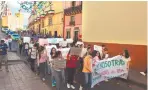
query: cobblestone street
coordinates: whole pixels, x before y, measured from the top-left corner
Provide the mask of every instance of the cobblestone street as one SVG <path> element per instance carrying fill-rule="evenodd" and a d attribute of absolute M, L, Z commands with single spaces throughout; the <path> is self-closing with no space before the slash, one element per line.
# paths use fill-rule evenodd
<path fill-rule="evenodd" d="M 18 64 L 12 65 L 9 66 L 9 71 L 8 73 L 6 72 L 4 67 L 3 66 L 3 71 L 0 72 L 0 90 L 53 90 L 51 89 L 47 86 L 47 85 L 42 82 L 38 76 L 37 76 L 32 72 L 31 71 L 23 62 L 22 64 Z"/>

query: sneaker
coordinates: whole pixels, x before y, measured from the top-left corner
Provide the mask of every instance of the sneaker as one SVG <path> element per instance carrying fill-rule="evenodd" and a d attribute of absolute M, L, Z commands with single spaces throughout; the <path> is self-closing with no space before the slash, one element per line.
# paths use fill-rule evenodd
<path fill-rule="evenodd" d="M 67 84 L 67 88 L 70 88 L 70 84 Z"/>
<path fill-rule="evenodd" d="M 42 78 L 43 81 L 45 81 L 45 78 Z"/>
<path fill-rule="evenodd" d="M 146 74 L 144 72 L 140 72 L 141 74 L 145 76 Z"/>
<path fill-rule="evenodd" d="M 75 88 L 72 84 L 71 87 L 72 89 L 76 89 Z"/>
<path fill-rule="evenodd" d="M 83 90 L 83 88 L 84 87 L 80 86 L 79 90 Z"/>
<path fill-rule="evenodd" d="M 57 85 L 54 83 L 52 83 L 52 87 L 55 87 Z"/>

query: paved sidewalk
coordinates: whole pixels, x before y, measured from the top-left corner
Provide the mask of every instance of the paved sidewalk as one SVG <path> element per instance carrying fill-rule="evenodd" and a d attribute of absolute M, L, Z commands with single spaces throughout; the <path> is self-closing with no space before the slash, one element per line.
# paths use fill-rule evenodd
<path fill-rule="evenodd" d="M 41 81 L 39 77 L 34 74 L 23 62 L 22 64 L 20 64 L 10 65 L 9 68 L 10 72 L 6 72 L 4 67 L 2 72 L 1 70 L 0 72 L 0 90 L 53 90 L 51 89 L 45 84 Z"/>

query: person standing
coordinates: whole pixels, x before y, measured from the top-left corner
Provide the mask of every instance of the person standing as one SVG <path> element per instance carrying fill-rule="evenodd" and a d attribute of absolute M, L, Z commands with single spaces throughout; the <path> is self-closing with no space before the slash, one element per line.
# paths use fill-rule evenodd
<path fill-rule="evenodd" d="M 2 71 L 2 62 L 5 62 L 5 67 L 7 72 L 9 72 L 8 67 L 8 62 L 7 51 L 8 47 L 6 43 L 4 43 L 4 40 L 1 40 L 0 47 L 0 71 Z"/>
<path fill-rule="evenodd" d="M 19 45 L 19 48 L 20 56 L 22 51 L 23 45 L 23 40 L 21 39 L 18 41 Z"/>
<path fill-rule="evenodd" d="M 25 43 L 24 47 L 26 56 L 28 56 L 29 44 L 27 43 Z"/>
<path fill-rule="evenodd" d="M 54 74 L 56 82 L 56 90 L 63 90 L 61 89 L 62 81 L 65 81 L 64 69 L 66 66 L 66 60 L 64 60 L 63 56 L 62 58 L 62 53 L 59 51 L 57 51 L 56 56 L 56 58 L 52 61 L 53 63 Z"/>
<path fill-rule="evenodd" d="M 92 62 L 91 49 L 89 46 L 87 49 L 88 52 L 84 59 L 83 68 L 82 72 L 84 73 L 85 83 L 85 87 L 84 85 L 85 90 L 90 90 L 91 89 L 92 79 Z"/>
<path fill-rule="evenodd" d="M 10 36 L 8 39 L 9 49 L 11 51 L 12 40 Z"/>
<path fill-rule="evenodd" d="M 50 66 L 51 72 L 51 77 L 52 83 L 52 87 L 56 86 L 56 83 L 54 75 L 53 64 L 52 62 L 55 57 L 56 59 L 56 48 L 53 47 L 51 50 L 49 57 L 48 55 L 49 59 L 49 62 L 48 62 Z"/>
<path fill-rule="evenodd" d="M 67 56 L 66 71 L 67 69 L 67 88 L 70 88 L 75 89 L 75 87 L 73 85 L 74 80 L 74 76 L 76 72 L 77 64 L 78 60 L 78 56 L 76 55 L 70 55 L 70 50 Z"/>
<path fill-rule="evenodd" d="M 47 53 L 45 49 L 46 48 L 42 46 L 41 45 L 40 50 L 38 57 L 39 55 L 38 59 L 39 71 L 40 73 L 41 71 L 40 75 L 41 73 L 41 77 L 43 81 L 45 81 L 45 77 L 46 69 L 45 71 L 46 67 L 46 63 L 47 57 Z"/>
<path fill-rule="evenodd" d="M 35 43 L 32 48 L 29 50 L 30 60 L 31 64 L 30 62 L 31 69 L 34 73 L 35 70 L 35 62 L 37 58 L 38 50 L 37 49 L 37 45 Z"/>

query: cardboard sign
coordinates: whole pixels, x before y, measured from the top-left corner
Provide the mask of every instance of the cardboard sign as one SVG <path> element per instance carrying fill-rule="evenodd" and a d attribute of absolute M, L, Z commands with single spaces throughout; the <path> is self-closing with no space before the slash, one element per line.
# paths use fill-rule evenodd
<path fill-rule="evenodd" d="M 31 39 L 30 37 L 23 37 L 23 42 L 26 43 L 30 43 Z"/>
<path fill-rule="evenodd" d="M 39 38 L 39 45 L 44 46 L 45 44 L 48 45 L 49 44 L 47 39 L 41 38 Z"/>
<path fill-rule="evenodd" d="M 82 48 L 71 47 L 70 50 L 70 55 L 76 55 L 80 56 L 82 51 Z"/>
<path fill-rule="evenodd" d="M 69 52 L 70 48 L 62 48 L 57 50 L 61 51 L 62 55 L 64 59 L 67 59 L 67 55 Z"/>
<path fill-rule="evenodd" d="M 59 59 L 57 58 L 52 61 L 53 65 L 53 68 L 57 69 L 55 68 L 59 69 L 67 67 L 66 66 L 66 60 L 65 59 L 61 60 L 57 60 Z"/>

